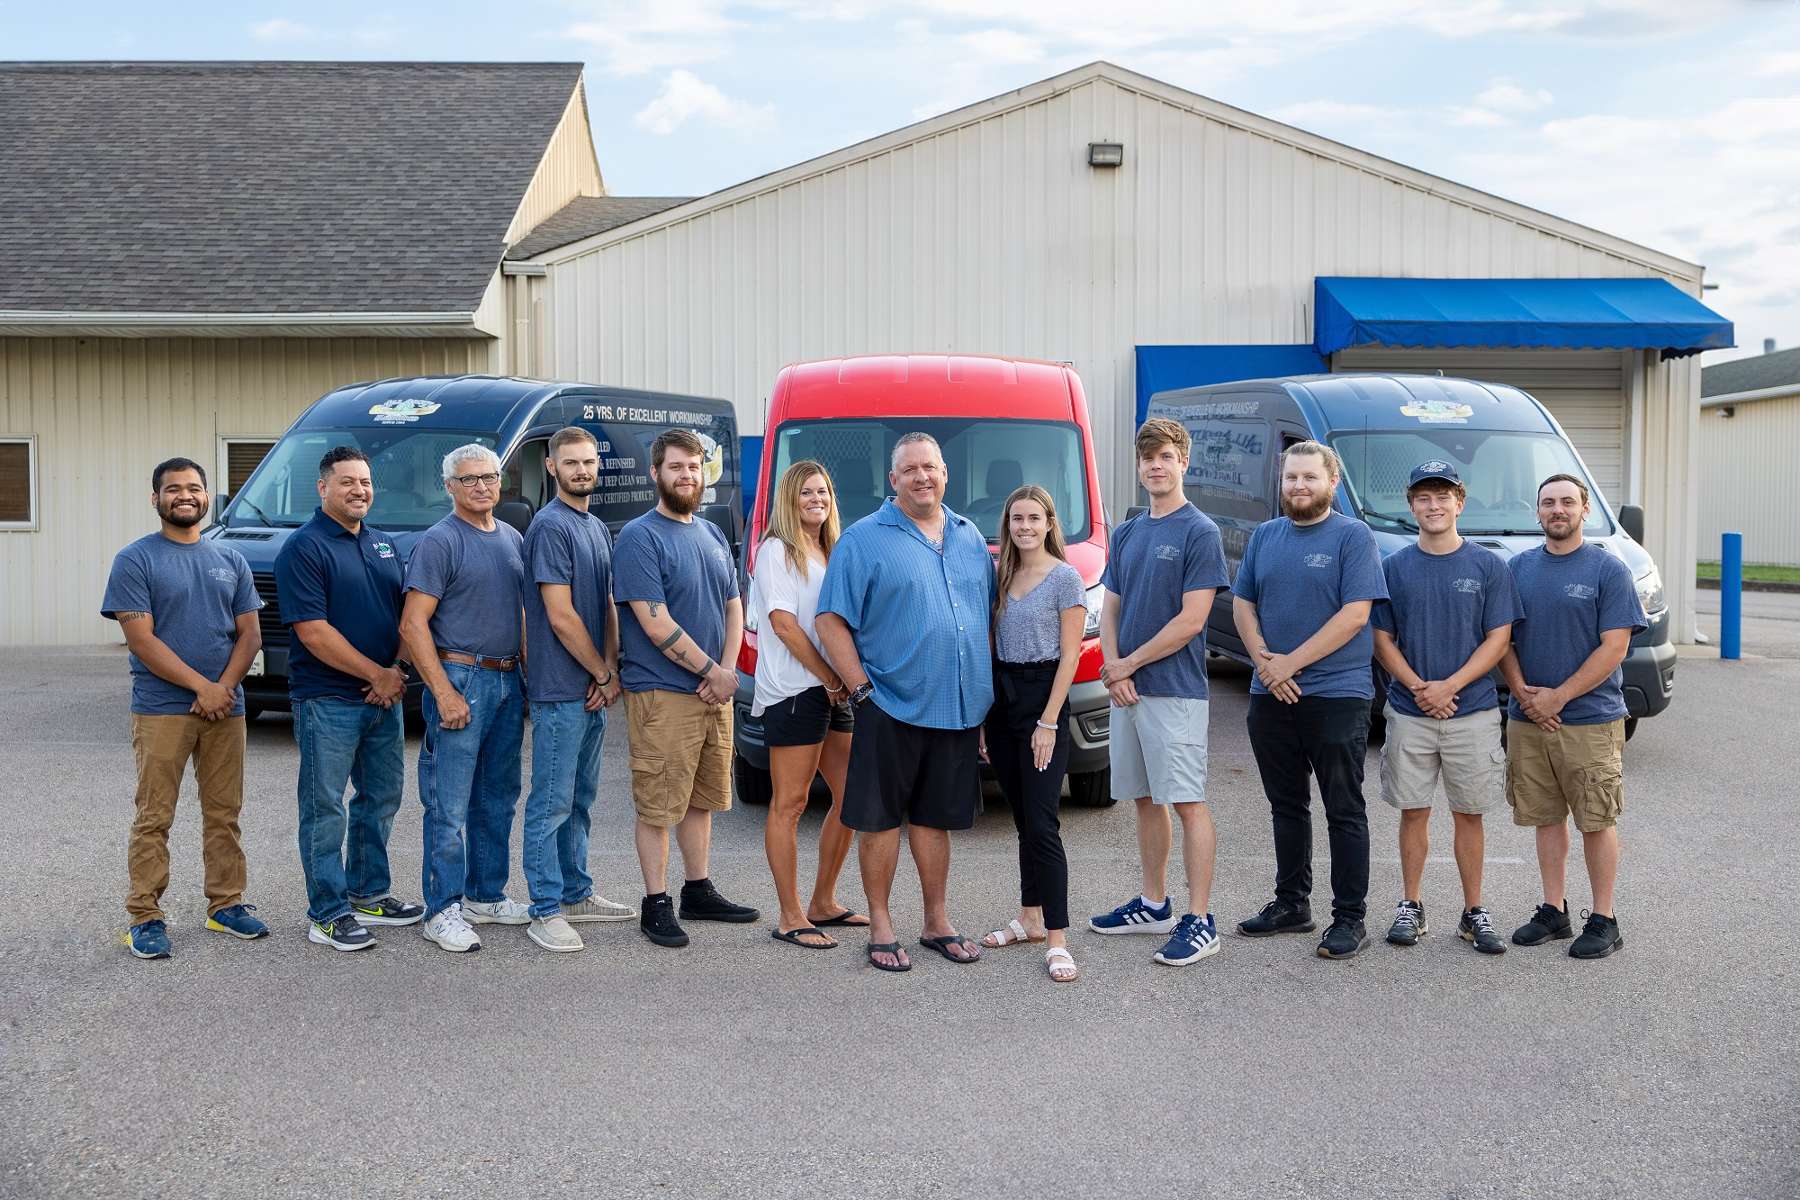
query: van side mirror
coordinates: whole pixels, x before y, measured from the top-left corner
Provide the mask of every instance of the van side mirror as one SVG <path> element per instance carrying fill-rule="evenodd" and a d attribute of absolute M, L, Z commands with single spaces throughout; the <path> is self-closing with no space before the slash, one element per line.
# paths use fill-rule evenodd
<path fill-rule="evenodd" d="M 1126 518 L 1128 520 L 1148 512 L 1148 506 L 1132 506 L 1127 509 Z"/>
<path fill-rule="evenodd" d="M 494 510 L 496 518 L 515 528 L 522 535 L 527 531 L 534 514 L 532 507 L 528 502 L 521 500 L 511 500 L 500 503 Z"/>
<path fill-rule="evenodd" d="M 735 551 L 739 549 L 742 538 L 742 516 L 729 504 L 714 504 L 703 507 L 699 514 L 702 518 L 718 526 L 725 535 L 728 543 Z"/>
<path fill-rule="evenodd" d="M 1619 524 L 1630 537 L 1641 545 L 1645 540 L 1645 515 L 1642 506 L 1626 504 L 1621 506 L 1618 512 Z"/>

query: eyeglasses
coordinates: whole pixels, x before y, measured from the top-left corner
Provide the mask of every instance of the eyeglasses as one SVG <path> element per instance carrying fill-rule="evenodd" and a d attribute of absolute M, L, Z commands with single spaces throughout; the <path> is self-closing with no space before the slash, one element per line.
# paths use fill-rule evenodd
<path fill-rule="evenodd" d="M 501 478 L 499 473 L 488 473 L 464 475 L 450 477 L 456 482 L 466 488 L 472 488 L 478 485 L 489 487 L 497 485 Z"/>

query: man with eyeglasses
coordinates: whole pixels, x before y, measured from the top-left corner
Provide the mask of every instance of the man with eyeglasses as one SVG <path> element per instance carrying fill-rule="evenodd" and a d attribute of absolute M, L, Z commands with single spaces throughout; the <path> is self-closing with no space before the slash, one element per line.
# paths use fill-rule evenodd
<path fill-rule="evenodd" d="M 454 510 L 420 536 L 407 567 L 400 634 L 426 689 L 422 704 L 426 727 L 419 758 L 419 791 L 424 810 L 424 937 L 451 953 L 479 950 L 481 943 L 470 922 L 524 925 L 530 921 L 528 906 L 506 896 L 511 825 L 521 789 L 523 702 L 519 671 L 523 636 L 523 567 L 521 534 L 493 517 L 501 486 L 500 459 L 486 446 L 471 443 L 450 452 L 443 460 L 443 476 Z"/>

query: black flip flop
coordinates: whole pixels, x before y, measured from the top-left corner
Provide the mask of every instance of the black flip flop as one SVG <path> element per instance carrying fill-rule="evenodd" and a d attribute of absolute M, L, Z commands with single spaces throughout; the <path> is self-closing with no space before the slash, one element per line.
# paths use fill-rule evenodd
<path fill-rule="evenodd" d="M 880 970 L 891 972 L 902 972 L 909 971 L 912 965 L 910 960 L 896 963 L 898 965 L 889 965 L 876 961 L 874 955 L 878 953 L 893 954 L 897 960 L 900 953 L 900 945 L 897 941 L 886 943 L 868 943 L 865 953 L 870 964 Z"/>
<path fill-rule="evenodd" d="M 960 934 L 952 934 L 938 937 L 921 937 L 918 942 L 921 946 L 934 950 L 951 962 L 963 965 L 979 961 L 981 948 L 977 942 Z M 959 943 L 963 943 L 974 947 L 974 954 L 967 958 L 958 958 L 950 953 L 949 946 Z"/>
<path fill-rule="evenodd" d="M 853 922 L 852 918 L 864 916 L 851 909 L 847 908 L 838 914 L 829 918 L 817 920 L 816 925 L 820 928 L 838 926 L 857 928 L 866 928 L 869 920 L 865 917 L 860 924 Z"/>
<path fill-rule="evenodd" d="M 812 927 L 806 927 L 784 932 L 776 928 L 770 931 L 772 938 L 806 949 L 821 950 L 836 948 L 838 944 L 835 940 L 829 940 L 823 944 L 814 944 L 799 940 L 804 936 L 813 935 L 830 939 L 822 930 Z"/>

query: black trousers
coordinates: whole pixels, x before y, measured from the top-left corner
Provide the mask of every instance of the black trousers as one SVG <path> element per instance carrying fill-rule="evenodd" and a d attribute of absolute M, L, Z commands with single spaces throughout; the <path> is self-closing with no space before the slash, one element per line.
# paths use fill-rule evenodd
<path fill-rule="evenodd" d="M 1071 748 L 1070 716 L 1066 702 L 1057 719 L 1056 743 L 1049 765 L 1041 772 L 1034 765 L 1030 741 L 1050 693 L 1058 663 L 1027 664 L 995 663 L 996 700 L 985 721 L 988 753 L 1000 785 L 1010 805 L 1018 833 L 1022 907 L 1042 907 L 1047 929 L 1068 929 L 1068 875 L 1066 855 L 1060 834 L 1059 805 Z"/>
<path fill-rule="evenodd" d="M 1271 809 L 1276 860 L 1276 899 L 1295 904 L 1308 904 L 1312 886 L 1312 844 L 1309 776 L 1317 780 L 1328 826 L 1334 918 L 1362 921 L 1366 915 L 1370 846 L 1362 784 L 1370 707 L 1369 699 L 1304 697 L 1296 704 L 1286 704 L 1266 694 L 1252 695 L 1247 723 L 1252 748 Z"/>

